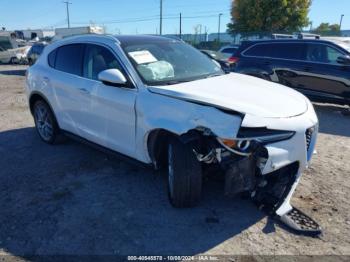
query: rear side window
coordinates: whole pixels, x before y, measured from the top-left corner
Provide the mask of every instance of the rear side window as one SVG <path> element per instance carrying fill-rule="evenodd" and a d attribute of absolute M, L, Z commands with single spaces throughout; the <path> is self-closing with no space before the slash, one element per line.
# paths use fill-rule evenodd
<path fill-rule="evenodd" d="M 247 56 L 261 57 L 265 57 L 269 54 L 267 52 L 269 49 L 268 45 L 264 44 L 259 44 L 255 45 L 244 52 L 244 55 Z"/>
<path fill-rule="evenodd" d="M 237 50 L 237 48 L 226 48 L 221 51 L 222 53 L 231 54 L 231 55 L 235 54 L 235 53 Z"/>
<path fill-rule="evenodd" d="M 244 55 L 249 56 L 262 57 L 266 57 L 278 59 L 301 60 L 305 59 L 306 48 L 306 44 L 300 43 L 271 43 L 267 44 L 260 44 L 256 45 L 244 52 Z"/>
<path fill-rule="evenodd" d="M 269 51 L 268 49 L 269 57 L 283 59 L 297 60 L 301 60 L 305 59 L 306 48 L 306 44 L 298 43 L 282 43 L 278 44 L 274 44 L 268 45 L 269 49 Z"/>
<path fill-rule="evenodd" d="M 73 45 L 68 45 L 60 47 L 57 51 L 55 65 L 55 69 L 68 73 L 81 76 L 82 74 L 82 65 L 84 46 L 81 44 L 71 44 Z"/>

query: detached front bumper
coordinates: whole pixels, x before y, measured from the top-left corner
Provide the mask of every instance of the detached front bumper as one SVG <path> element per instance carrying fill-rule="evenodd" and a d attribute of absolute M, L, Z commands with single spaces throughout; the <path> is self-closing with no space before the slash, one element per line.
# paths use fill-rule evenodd
<path fill-rule="evenodd" d="M 252 198 L 259 208 L 263 209 L 280 220 L 294 230 L 304 233 L 318 234 L 322 231 L 316 222 L 300 211 L 292 207 L 290 203 L 293 194 L 300 180 L 302 174 L 309 165 L 314 151 L 318 133 L 318 120 L 312 105 L 309 101 L 308 110 L 305 114 L 295 117 L 280 119 L 257 119 L 251 116 L 246 116 L 241 126 L 248 127 L 259 127 L 263 126 L 272 130 L 283 130 L 294 131 L 295 135 L 290 139 L 270 144 L 264 145 L 267 152 L 267 157 L 263 165 L 258 163 L 260 173 L 256 182 L 256 187 L 252 194 Z"/>

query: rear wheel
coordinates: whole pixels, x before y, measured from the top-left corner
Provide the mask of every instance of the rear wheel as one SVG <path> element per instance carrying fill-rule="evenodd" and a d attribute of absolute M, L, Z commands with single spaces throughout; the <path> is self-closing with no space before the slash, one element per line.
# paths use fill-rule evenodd
<path fill-rule="evenodd" d="M 174 138 L 170 140 L 168 147 L 168 192 L 170 201 L 173 206 L 179 208 L 193 207 L 197 205 L 201 198 L 202 180 L 202 172 L 201 165 L 194 154 L 191 145 L 181 143 L 178 139 Z"/>
<path fill-rule="evenodd" d="M 35 103 L 33 107 L 33 112 L 36 129 L 41 139 L 45 142 L 51 144 L 55 143 L 56 140 L 59 133 L 59 130 L 58 125 L 52 111 L 51 110 L 47 103 L 41 100 L 40 100 L 36 102 Z"/>

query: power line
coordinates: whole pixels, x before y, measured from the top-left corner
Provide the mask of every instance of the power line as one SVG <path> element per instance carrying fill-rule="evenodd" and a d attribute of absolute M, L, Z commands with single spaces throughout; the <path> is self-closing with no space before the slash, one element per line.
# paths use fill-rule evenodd
<path fill-rule="evenodd" d="M 147 16 L 149 17 L 137 18 L 124 19 L 116 20 L 110 20 L 100 21 L 96 21 L 96 23 L 103 24 L 112 24 L 125 23 L 140 22 L 151 21 L 155 21 L 159 19 L 159 16 Z M 188 16 L 182 16 L 182 19 L 186 19 L 205 18 L 210 18 L 217 17 L 217 14 L 213 15 L 208 15 Z M 163 16 L 162 20 L 166 20 L 179 19 L 178 13 L 177 15 L 165 17 Z M 72 22 L 72 24 L 88 24 L 91 22 L 86 22 L 80 21 L 82 22 Z"/>

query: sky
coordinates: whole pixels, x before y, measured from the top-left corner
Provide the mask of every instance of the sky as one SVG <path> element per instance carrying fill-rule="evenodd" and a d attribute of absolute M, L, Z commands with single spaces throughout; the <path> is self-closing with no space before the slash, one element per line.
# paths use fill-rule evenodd
<path fill-rule="evenodd" d="M 70 14 L 71 26 L 83 26 L 92 23 L 106 26 L 107 32 L 113 34 L 117 33 L 126 34 L 154 34 L 159 32 L 159 10 L 160 0 L 70 0 Z M 231 0 L 163 0 L 163 33 L 168 34 L 179 34 L 179 14 L 181 11 L 183 18 L 183 33 L 194 33 L 195 28 L 210 33 L 216 33 L 218 30 L 218 17 L 221 12 L 221 30 L 223 33 L 226 29 L 226 24 L 230 22 L 230 10 Z M 1 11 L 0 22 L 0 27 L 5 27 L 9 30 L 52 28 L 67 26 L 66 11 L 66 7 L 62 0 L 0 0 Z M 350 0 L 314 0 L 310 12 L 309 17 L 312 22 L 314 27 L 318 26 L 321 22 L 335 23 L 339 23 L 341 15 L 344 14 L 342 29 L 350 29 Z"/>

